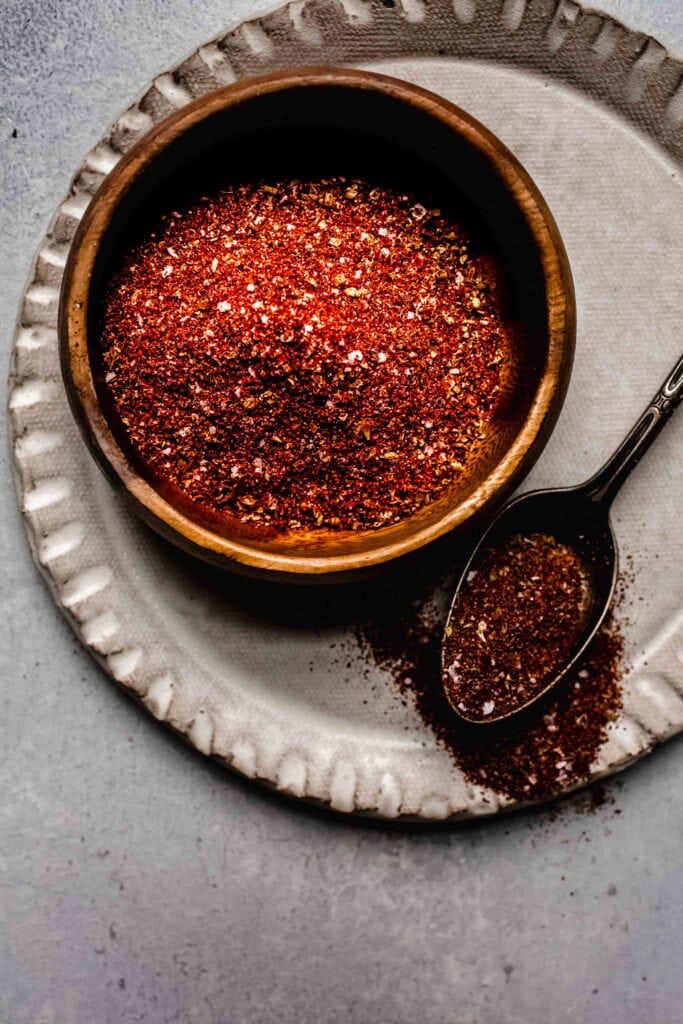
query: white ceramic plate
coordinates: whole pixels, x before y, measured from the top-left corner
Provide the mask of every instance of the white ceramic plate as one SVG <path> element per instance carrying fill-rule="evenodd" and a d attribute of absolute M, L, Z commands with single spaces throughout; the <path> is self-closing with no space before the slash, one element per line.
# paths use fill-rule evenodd
<path fill-rule="evenodd" d="M 198 750 L 296 796 L 322 801 L 341 811 L 438 819 L 492 812 L 512 804 L 466 782 L 411 710 L 398 702 L 391 680 L 360 657 L 349 594 L 264 590 L 204 568 L 157 539 L 127 511 L 94 466 L 72 421 L 61 385 L 55 327 L 59 288 L 70 240 L 93 193 L 123 152 L 159 118 L 198 95 L 247 74 L 303 64 L 344 63 L 385 71 L 442 93 L 487 123 L 522 160 L 546 196 L 565 239 L 575 278 L 579 316 L 577 356 L 568 399 L 551 442 L 524 487 L 577 482 L 594 470 L 629 427 L 680 351 L 683 336 L 680 289 L 683 250 L 683 66 L 652 41 L 572 2 L 509 0 L 397 0 L 392 5 L 360 0 L 303 0 L 229 31 L 153 82 L 142 98 L 124 113 L 81 165 L 40 249 L 21 305 L 14 354 L 10 408 L 18 493 L 34 558 L 76 633 L 114 679 L 133 691 L 154 715 L 183 733 Z M 679 414 L 626 486 L 615 508 L 615 527 L 635 578 L 629 590 L 627 653 L 632 668 L 625 683 L 624 709 L 594 765 L 595 777 L 617 771 L 683 727 L 683 537 L 679 523 L 683 500 L 683 414 Z"/>

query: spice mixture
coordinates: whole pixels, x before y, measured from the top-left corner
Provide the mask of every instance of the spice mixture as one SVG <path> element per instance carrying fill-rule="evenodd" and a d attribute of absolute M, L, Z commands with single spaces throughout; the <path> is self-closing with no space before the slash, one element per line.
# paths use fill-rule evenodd
<path fill-rule="evenodd" d="M 531 800 L 551 797 L 589 778 L 591 767 L 607 735 L 607 728 L 620 711 L 623 644 L 618 622 L 611 614 L 580 661 L 543 705 L 533 707 L 520 719 L 513 719 L 501 726 L 468 725 L 451 709 L 441 682 L 441 640 L 453 581 L 447 578 L 434 586 L 426 586 L 420 597 L 415 597 L 415 588 L 387 595 L 357 632 L 361 651 L 368 664 L 379 666 L 390 675 L 401 699 L 413 707 L 468 780 L 512 799 Z"/>
<path fill-rule="evenodd" d="M 438 497 L 466 474 L 505 395 L 512 363 L 508 294 L 499 257 L 450 214 L 397 190 L 351 177 L 231 185 L 163 218 L 126 256 L 110 283 L 103 311 L 101 385 L 130 448 L 151 480 L 168 482 L 204 508 L 238 517 L 241 522 L 278 530 L 373 529 L 401 521 Z"/>
<path fill-rule="evenodd" d="M 469 721 L 483 721 L 503 716 L 520 708 L 544 690 L 567 659 L 580 635 L 588 606 L 589 590 L 579 555 L 571 548 L 544 534 L 535 533 L 528 536 L 516 535 L 486 549 L 465 580 L 446 630 L 443 659 L 443 684 L 449 703 Z"/>

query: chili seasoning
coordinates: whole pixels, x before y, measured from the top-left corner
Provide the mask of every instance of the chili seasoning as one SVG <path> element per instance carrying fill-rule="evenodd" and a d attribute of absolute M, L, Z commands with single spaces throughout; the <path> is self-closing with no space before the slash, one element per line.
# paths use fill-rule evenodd
<path fill-rule="evenodd" d="M 341 177 L 233 183 L 165 215 L 125 254 L 108 287 L 102 315 L 100 385 L 130 450 L 150 480 L 176 486 L 192 503 L 258 528 L 286 531 L 375 529 L 405 520 L 466 477 L 492 430 L 492 421 L 505 400 L 513 359 L 509 292 L 502 262 L 489 243 L 454 215 L 395 187 Z"/>
<path fill-rule="evenodd" d="M 471 569 L 461 588 L 445 633 L 443 660 L 443 684 L 449 703 L 469 721 L 484 721 L 504 716 L 521 708 L 543 691 L 570 656 L 581 633 L 589 603 L 590 590 L 580 556 L 570 547 L 545 534 L 534 533 L 528 536 L 515 535 L 487 548 Z"/>
<path fill-rule="evenodd" d="M 416 595 L 414 586 L 394 589 L 375 601 L 372 611 L 356 632 L 362 658 L 385 671 L 402 702 L 411 706 L 468 781 L 508 798 L 525 801 L 550 798 L 587 780 L 612 722 L 617 718 L 622 703 L 623 641 L 618 618 L 613 610 L 582 657 L 546 701 L 529 709 L 523 716 L 485 729 L 465 722 L 451 709 L 441 681 L 441 644 L 453 579 L 448 578 L 425 584 L 420 595 Z"/>

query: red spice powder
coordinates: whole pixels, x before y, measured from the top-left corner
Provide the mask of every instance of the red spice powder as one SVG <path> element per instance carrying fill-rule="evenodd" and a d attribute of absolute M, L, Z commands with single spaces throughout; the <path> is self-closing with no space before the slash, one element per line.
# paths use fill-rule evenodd
<path fill-rule="evenodd" d="M 464 478 L 490 432 L 491 422 L 504 399 L 512 362 L 509 297 L 500 260 L 490 247 L 447 212 L 404 192 L 358 179 L 337 178 L 232 184 L 164 217 L 124 257 L 109 286 L 102 317 L 100 386 L 131 450 L 151 482 L 169 482 L 202 507 L 238 518 L 241 522 L 278 530 L 373 529 L 402 521 Z"/>
<path fill-rule="evenodd" d="M 608 725 L 617 717 L 621 704 L 621 680 L 623 669 L 623 642 L 618 622 L 612 613 L 580 662 L 550 698 L 526 712 L 523 717 L 497 726 L 468 725 L 452 711 L 441 684 L 441 642 L 451 584 L 447 583 L 413 600 L 406 596 L 391 599 L 357 630 L 358 641 L 364 658 L 388 672 L 402 700 L 413 705 L 423 721 L 468 780 L 505 796 L 524 801 L 551 797 L 590 777 L 590 769 L 607 735 Z"/>
<path fill-rule="evenodd" d="M 487 548 L 471 569 L 462 587 L 445 635 L 443 685 L 450 704 L 472 722 L 505 715 L 521 707 L 541 692 L 566 661 L 580 636 L 589 602 L 590 591 L 580 556 L 570 547 L 545 534 L 535 533 L 528 536 L 515 535 Z"/>

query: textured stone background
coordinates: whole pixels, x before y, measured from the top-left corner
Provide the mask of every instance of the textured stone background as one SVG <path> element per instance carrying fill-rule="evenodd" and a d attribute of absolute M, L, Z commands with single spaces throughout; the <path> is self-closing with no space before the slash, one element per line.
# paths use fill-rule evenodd
<path fill-rule="evenodd" d="M 411 833 L 363 826 L 323 817 L 236 780 L 172 738 L 117 690 L 82 652 L 32 567 L 15 507 L 5 439 L 1 445 L 0 534 L 0 1024 L 130 1024 L 138 1022 L 367 1024 L 673 1024 L 681 1020 L 683 912 L 683 762 L 680 742 L 673 742 L 607 788 L 607 803 L 589 813 L 586 797 L 565 803 L 558 817 L 536 812 L 465 828 Z M 3 0 L 0 4 L 0 300 L 4 360 L 9 352 L 11 327 L 30 259 L 74 166 L 105 127 L 153 75 L 231 22 L 271 6 L 236 0 Z M 603 8 L 683 52 L 683 4 L 669 0 L 603 0 Z"/>

